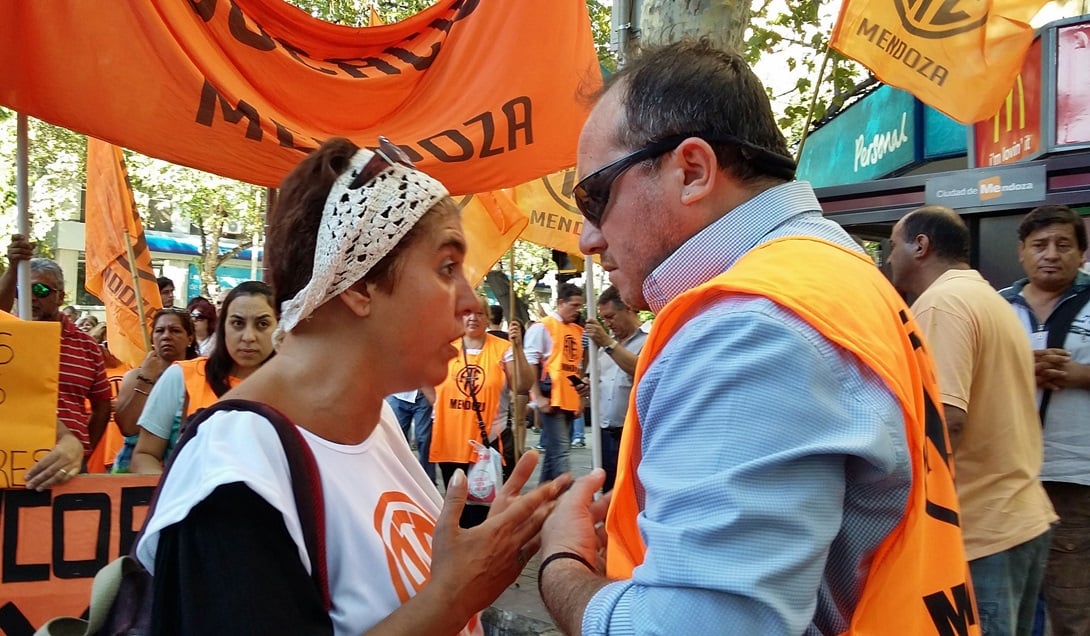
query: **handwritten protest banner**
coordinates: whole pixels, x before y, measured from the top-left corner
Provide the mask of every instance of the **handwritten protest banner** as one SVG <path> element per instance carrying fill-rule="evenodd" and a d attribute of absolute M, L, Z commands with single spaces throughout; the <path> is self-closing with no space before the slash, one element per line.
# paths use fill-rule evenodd
<path fill-rule="evenodd" d="M 31 636 L 36 628 L 55 616 L 80 616 L 88 609 L 92 580 L 98 570 L 120 555 L 129 553 L 143 524 L 151 497 L 158 482 L 158 476 L 140 475 L 83 475 L 51 490 L 40 492 L 23 489 L 0 489 L 0 634 L 7 636 Z"/>
<path fill-rule="evenodd" d="M 55 443 L 59 362 L 60 324 L 55 322 L 34 322 L 20 320 L 0 311 L 0 489 L 21 486 L 25 483 L 25 472 L 42 456 L 49 452 Z"/>

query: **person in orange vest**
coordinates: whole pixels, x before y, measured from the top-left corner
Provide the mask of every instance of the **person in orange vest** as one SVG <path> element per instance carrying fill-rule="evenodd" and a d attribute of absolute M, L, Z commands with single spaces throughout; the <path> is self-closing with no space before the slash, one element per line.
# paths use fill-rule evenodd
<path fill-rule="evenodd" d="M 132 453 L 131 472 L 145 474 L 159 474 L 173 451 L 185 421 L 199 410 L 212 405 L 226 392 L 237 385 L 263 365 L 274 353 L 272 336 L 277 324 L 277 315 L 272 288 L 260 281 L 244 281 L 229 292 L 223 304 L 223 320 L 219 322 L 215 334 L 216 341 L 210 356 L 176 362 L 162 373 L 152 390 L 138 421 L 139 435 Z"/>
<path fill-rule="evenodd" d="M 619 451 L 617 483 L 610 496 L 592 500 L 605 478 L 600 469 L 575 482 L 543 527 L 539 586 L 548 610 L 564 633 L 793 634 L 980 634 L 962 541 L 947 437 L 930 357 L 909 309 L 864 251 L 837 223 L 825 219 L 810 184 L 795 180 L 795 166 L 760 83 L 740 55 L 689 40 L 646 51 L 613 76 L 580 133 L 575 199 L 584 217 L 579 248 L 598 257 L 627 305 L 657 313 L 638 363 Z"/>
<path fill-rule="evenodd" d="M 547 316 L 527 329 L 525 350 L 527 359 L 534 366 L 538 384 L 534 394 L 541 417 L 541 444 L 545 454 L 540 473 L 540 479 L 543 484 L 571 470 L 569 459 L 572 427 L 575 417 L 582 409 L 582 397 L 567 376 L 582 377 L 583 337 L 583 328 L 576 322 L 583 308 L 584 299 L 582 290 L 568 282 L 559 286 L 555 315 Z"/>
<path fill-rule="evenodd" d="M 486 332 L 488 325 L 488 300 L 482 296 L 478 307 L 463 317 L 466 332 L 463 337 L 451 343 L 459 353 L 448 363 L 448 373 L 443 383 L 435 387 L 435 419 L 432 427 L 429 459 L 439 467 L 445 489 L 458 468 L 468 473 L 476 454 L 469 440 L 496 447 L 502 454 L 513 441 L 510 435 L 500 436 L 506 429 L 511 386 L 518 376 L 519 391 L 528 390 L 534 381 L 533 371 L 522 352 L 521 326 L 516 322 L 511 325 L 509 339 L 501 338 Z M 487 506 L 467 504 L 462 513 L 460 523 L 463 528 L 483 524 L 489 510 Z M 505 466 L 505 478 L 514 465 Z"/>

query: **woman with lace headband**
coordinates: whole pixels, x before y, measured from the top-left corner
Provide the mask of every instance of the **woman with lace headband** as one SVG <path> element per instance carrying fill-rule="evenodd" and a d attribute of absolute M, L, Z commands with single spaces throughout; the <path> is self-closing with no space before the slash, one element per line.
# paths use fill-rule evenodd
<path fill-rule="evenodd" d="M 327 141 L 286 176 L 267 236 L 268 274 L 281 310 L 277 355 L 195 421 L 173 456 L 135 554 L 155 576 L 153 631 L 186 634 L 280 633 L 285 634 L 482 634 L 479 615 L 516 578 L 537 547 L 537 533 L 555 498 L 571 481 L 567 476 L 520 496 L 537 460 L 532 452 L 522 459 L 481 527 L 460 529 L 457 522 L 466 498 L 466 478 L 460 472 L 451 479 L 444 502 L 412 454 L 384 397 L 394 392 L 441 383 L 456 352 L 450 343 L 463 333 L 462 319 L 478 302 L 461 271 L 466 248 L 457 207 L 440 183 L 413 168 L 396 147 L 382 139 L 377 150 L 361 149 L 341 138 Z M 324 520 L 318 527 L 325 566 L 309 552 L 315 520 L 298 510 L 285 448 L 272 423 L 298 433 L 317 467 Z"/>

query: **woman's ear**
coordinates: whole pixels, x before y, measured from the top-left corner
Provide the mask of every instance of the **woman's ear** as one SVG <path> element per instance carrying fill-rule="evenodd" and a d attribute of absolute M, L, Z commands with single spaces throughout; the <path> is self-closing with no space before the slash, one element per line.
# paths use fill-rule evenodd
<path fill-rule="evenodd" d="M 369 284 L 359 280 L 358 282 L 345 291 L 338 295 L 338 297 L 352 313 L 359 317 L 367 317 L 370 313 L 370 306 L 372 298 L 371 290 Z"/>

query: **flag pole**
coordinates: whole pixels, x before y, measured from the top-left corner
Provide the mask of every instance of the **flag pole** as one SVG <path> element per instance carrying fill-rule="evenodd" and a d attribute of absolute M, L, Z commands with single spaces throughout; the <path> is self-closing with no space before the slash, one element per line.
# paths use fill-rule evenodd
<path fill-rule="evenodd" d="M 825 50 L 823 58 L 813 90 L 805 122 L 795 158 L 796 163 L 800 162 L 804 144 L 807 139 L 812 120 L 826 67 L 831 55 L 831 48 L 827 42 L 825 46 Z"/>
<path fill-rule="evenodd" d="M 17 116 L 17 151 L 16 166 L 17 220 L 17 232 L 30 240 L 28 184 L 28 116 L 20 112 Z M 28 261 L 20 261 L 17 266 L 17 288 L 20 292 L 18 296 L 17 313 L 22 320 L 30 320 L 32 315 L 30 287 L 30 265 Z"/>
<path fill-rule="evenodd" d="M 145 306 L 142 297 L 139 281 L 139 273 L 137 267 L 130 237 L 126 230 L 125 239 L 126 253 L 130 271 L 132 277 L 133 285 L 138 312 L 138 316 L 146 352 L 152 352 L 151 343 L 145 313 Z M 136 208 L 134 204 L 133 210 L 135 215 Z"/>
<path fill-rule="evenodd" d="M 512 436 L 514 443 L 514 455 L 516 463 L 521 457 L 525 447 L 525 414 L 518 389 L 520 385 L 519 370 L 520 365 L 516 362 L 513 366 L 513 379 L 511 388 Z M 508 331 L 515 320 L 516 301 L 514 277 L 515 273 L 515 246 L 513 242 L 508 252 L 509 301 L 508 312 Z M 523 356 L 525 348 L 525 332 L 523 332 Z"/>
<path fill-rule="evenodd" d="M 599 419 L 599 405 L 600 399 L 599 380 L 600 372 L 598 354 L 599 348 L 593 339 L 589 339 L 589 354 L 587 367 L 590 380 L 590 422 L 584 422 L 584 426 L 589 426 L 592 430 L 592 468 L 602 467 L 601 431 L 597 423 Z M 585 286 L 587 315 L 598 321 L 596 297 L 594 286 L 595 263 L 592 255 L 585 255 L 584 268 L 586 276 L 586 282 Z"/>

